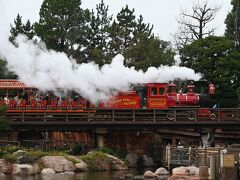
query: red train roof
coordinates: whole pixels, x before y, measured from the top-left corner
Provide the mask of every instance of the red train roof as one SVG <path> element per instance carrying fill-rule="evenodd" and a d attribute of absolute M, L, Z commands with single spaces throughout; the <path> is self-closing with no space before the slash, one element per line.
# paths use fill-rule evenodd
<path fill-rule="evenodd" d="M 0 89 L 28 89 L 33 87 L 30 87 L 24 84 L 24 83 L 17 80 L 11 79 L 0 79 Z"/>

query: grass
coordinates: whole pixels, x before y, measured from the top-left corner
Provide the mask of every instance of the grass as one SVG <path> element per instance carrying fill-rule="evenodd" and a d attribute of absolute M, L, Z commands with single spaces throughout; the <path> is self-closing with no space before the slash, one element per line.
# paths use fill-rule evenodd
<path fill-rule="evenodd" d="M 98 151 L 92 151 L 93 152 L 89 152 L 87 155 L 81 156 L 81 158 L 82 160 L 87 163 L 89 170 L 98 171 L 107 170 L 104 168 L 106 168 L 105 166 L 108 160 L 106 154 L 102 152 Z"/>

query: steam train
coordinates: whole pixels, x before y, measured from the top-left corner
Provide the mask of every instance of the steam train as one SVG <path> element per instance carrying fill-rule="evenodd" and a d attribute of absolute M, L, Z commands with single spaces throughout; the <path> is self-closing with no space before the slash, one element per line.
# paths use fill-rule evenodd
<path fill-rule="evenodd" d="M 19 109 L 27 109 L 27 111 L 34 111 L 43 109 L 47 109 L 50 111 L 60 111 L 63 109 L 68 109 L 73 111 L 80 112 L 84 109 L 91 108 L 108 109 L 142 109 L 140 108 L 149 109 L 163 109 L 183 107 L 199 107 L 208 108 L 215 89 L 214 85 L 211 82 L 208 86 L 207 93 L 204 93 L 204 86 L 206 90 L 206 83 L 198 82 L 191 82 L 186 86 L 187 92 L 177 92 L 177 88 L 176 84 L 172 83 L 149 83 L 143 84 L 133 87 L 131 91 L 124 92 L 120 92 L 105 102 L 101 102 L 97 105 L 93 105 L 88 101 L 82 98 L 81 99 L 71 100 L 66 99 L 60 102 L 55 99 L 47 100 L 43 99 L 37 102 L 34 98 L 22 99 L 18 103 L 14 100 L 10 99 L 8 103 L 4 102 L 4 99 L 0 100 L 0 105 L 7 106 L 9 110 L 15 111 Z M 13 90 L 23 93 L 27 90 L 31 90 L 35 88 L 26 86 L 25 84 L 16 80 L 0 80 L 0 88 L 2 92 L 2 96 L 7 93 Z M 200 87 L 201 93 L 196 93 L 196 88 L 195 83 Z"/>

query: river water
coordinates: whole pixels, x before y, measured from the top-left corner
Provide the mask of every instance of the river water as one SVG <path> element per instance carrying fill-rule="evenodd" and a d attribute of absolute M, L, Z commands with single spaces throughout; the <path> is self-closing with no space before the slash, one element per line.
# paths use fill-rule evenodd
<path fill-rule="evenodd" d="M 0 180 L 118 180 L 124 175 L 129 174 L 133 174 L 134 176 L 139 175 L 143 175 L 144 172 L 148 170 L 154 171 L 155 169 L 151 168 L 147 169 L 130 169 L 122 171 L 113 171 L 95 172 L 88 172 L 80 173 L 72 175 L 67 175 L 57 174 L 53 176 L 45 176 L 45 177 L 40 175 L 30 176 L 10 176 L 0 177 Z"/>

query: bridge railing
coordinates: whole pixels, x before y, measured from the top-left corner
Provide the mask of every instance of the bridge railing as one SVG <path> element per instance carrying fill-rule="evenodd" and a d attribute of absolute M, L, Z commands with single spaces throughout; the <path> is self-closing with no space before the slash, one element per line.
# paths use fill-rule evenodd
<path fill-rule="evenodd" d="M 240 108 L 234 108 L 228 109 L 224 108 L 214 109 L 185 108 L 184 108 L 171 108 L 167 109 L 81 109 L 71 110 L 67 109 L 55 110 L 43 109 L 39 110 L 33 109 L 19 109 L 16 111 L 11 111 L 11 109 L 6 112 L 6 116 L 13 121 L 41 121 L 45 122 L 50 121 L 89 121 L 87 122 L 94 121 L 102 122 L 100 121 L 109 122 L 127 122 L 125 121 L 137 122 L 146 121 L 153 122 L 174 121 L 189 121 L 236 121 L 240 121 Z"/>

